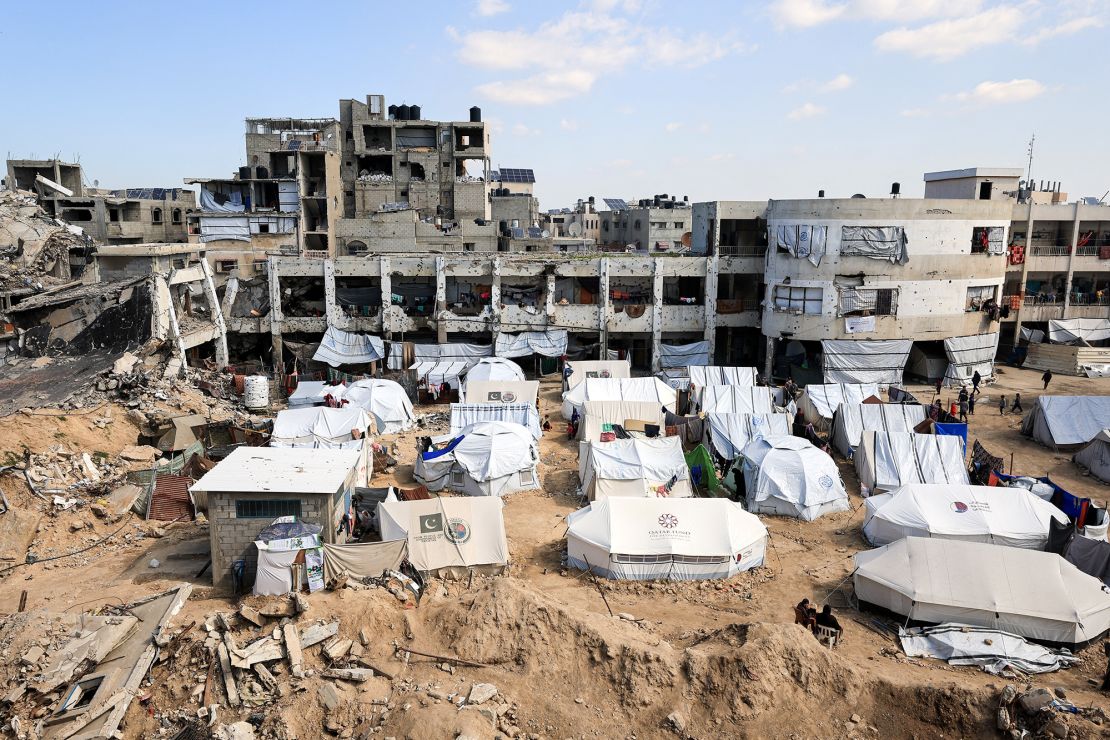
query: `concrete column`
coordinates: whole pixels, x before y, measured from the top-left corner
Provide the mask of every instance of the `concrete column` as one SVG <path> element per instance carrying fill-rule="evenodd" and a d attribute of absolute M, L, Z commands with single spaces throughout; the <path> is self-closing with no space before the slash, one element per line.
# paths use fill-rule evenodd
<path fill-rule="evenodd" d="M 277 265 L 277 258 L 272 256 L 268 258 L 268 278 L 271 308 L 269 314 L 273 353 L 272 361 L 276 369 L 282 367 L 283 355 L 282 328 L 283 315 L 281 308 L 280 274 Z"/>
<path fill-rule="evenodd" d="M 347 321 L 337 305 L 335 285 L 334 264 L 333 259 L 324 259 L 324 266 L 325 315 L 328 326 L 333 326 L 346 328 Z"/>
<path fill-rule="evenodd" d="M 1019 290 L 1019 294 L 1022 298 L 1018 308 L 1012 343 L 1016 348 L 1020 341 L 1025 306 L 1024 301 L 1029 262 L 1031 255 L 1031 243 L 1034 225 L 1032 197 L 1028 203 L 1026 227 L 1025 259 L 1022 264 Z"/>
<path fill-rule="evenodd" d="M 599 360 L 607 360 L 608 336 L 607 322 L 610 312 L 609 267 L 609 260 L 606 256 L 599 259 L 599 295 L 597 299 L 599 342 Z"/>
<path fill-rule="evenodd" d="M 709 365 L 714 364 L 717 309 L 718 279 L 719 259 L 715 251 L 706 258 L 706 268 L 704 310 L 704 322 L 705 328 L 704 337 L 708 342 Z"/>
<path fill-rule="evenodd" d="M 1067 271 L 1065 283 L 1065 291 L 1063 309 L 1061 318 L 1067 318 L 1071 300 L 1071 291 L 1072 285 L 1074 260 L 1076 255 L 1080 220 L 1079 202 L 1074 203 L 1073 225 L 1071 237 Z"/>
<path fill-rule="evenodd" d="M 436 255 L 435 260 L 435 267 L 436 271 L 435 280 L 435 313 L 437 333 L 437 342 L 443 344 L 447 342 L 447 329 L 445 317 L 446 309 L 446 285 L 445 262 L 443 255 Z"/>
<path fill-rule="evenodd" d="M 200 264 L 204 277 L 203 289 L 207 300 L 213 321 L 217 328 L 219 333 L 215 340 L 215 350 L 217 369 L 223 369 L 228 365 L 229 357 L 226 335 L 227 331 L 223 313 L 214 284 L 211 269 L 206 259 L 202 258 Z"/>
<path fill-rule="evenodd" d="M 502 263 L 499 256 L 494 256 L 491 261 L 491 272 L 492 278 L 490 304 L 491 311 L 490 328 L 493 341 L 495 346 L 501 332 L 501 297 Z"/>
<path fill-rule="evenodd" d="M 653 258 L 652 311 L 651 333 L 652 337 L 652 349 L 651 368 L 653 372 L 658 372 L 662 369 L 661 358 L 662 351 L 663 305 L 663 267 L 662 258 Z"/>
<path fill-rule="evenodd" d="M 767 335 L 765 338 L 766 345 L 765 347 L 764 378 L 769 384 L 772 376 L 775 345 L 775 338 Z"/>
<path fill-rule="evenodd" d="M 553 271 L 549 271 L 546 275 L 545 294 L 545 316 L 547 324 L 554 322 L 554 314 L 555 304 L 554 300 L 555 286 L 555 275 Z"/>
<path fill-rule="evenodd" d="M 392 302 L 391 259 L 387 256 L 380 256 L 379 261 L 379 269 L 381 293 L 382 317 L 382 327 L 384 338 L 388 340 L 392 339 L 393 326 L 392 319 L 393 311 Z"/>

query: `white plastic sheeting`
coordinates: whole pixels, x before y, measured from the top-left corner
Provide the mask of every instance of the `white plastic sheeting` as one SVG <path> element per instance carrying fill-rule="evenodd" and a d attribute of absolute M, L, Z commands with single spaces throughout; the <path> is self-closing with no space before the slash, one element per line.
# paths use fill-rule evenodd
<path fill-rule="evenodd" d="M 723 385 L 756 386 L 758 375 L 756 369 L 752 367 L 704 366 L 691 366 L 686 369 L 689 379 L 689 384 L 693 390 L 695 396 L 694 401 L 700 404 L 702 388 L 712 385 Z"/>
<path fill-rule="evenodd" d="M 537 404 L 539 381 L 481 381 L 468 378 L 465 389 L 464 400 L 469 403 L 503 403 L 507 404 L 522 403 L 531 404 L 534 408 Z"/>
<path fill-rule="evenodd" d="M 1103 429 L 1082 449 L 1075 454 L 1073 458 L 1074 462 L 1089 471 L 1091 475 L 1106 483 L 1110 483 L 1110 430 Z"/>
<path fill-rule="evenodd" d="M 325 402 L 324 395 L 324 389 L 327 384 L 326 381 L 312 381 L 300 380 L 294 392 L 288 396 L 287 401 L 289 408 L 320 405 Z"/>
<path fill-rule="evenodd" d="M 393 341 L 390 345 L 387 367 L 391 370 L 401 370 L 406 368 L 406 354 L 411 354 L 411 364 L 428 362 L 453 361 L 463 362 L 469 367 L 476 363 L 480 358 L 492 356 L 494 348 L 490 345 L 481 345 L 458 343 L 430 344 L 413 344 Z"/>
<path fill-rule="evenodd" d="M 910 484 L 968 484 L 969 480 L 964 457 L 964 441 L 960 436 L 896 432 L 864 431 L 854 454 L 855 467 L 861 484 L 861 495 L 866 496 L 876 493 L 888 492 Z"/>
<path fill-rule="evenodd" d="M 752 441 L 766 437 L 791 435 L 791 420 L 788 414 L 774 413 L 755 414 L 741 413 L 722 413 L 712 412 L 705 415 L 711 445 L 718 455 L 727 460 L 733 460 L 740 456 L 743 449 Z"/>
<path fill-rule="evenodd" d="M 1110 396 L 1039 396 L 1023 420 L 1022 433 L 1049 447 L 1080 445 L 1089 442 L 1110 426 Z"/>
<path fill-rule="evenodd" d="M 470 368 L 466 375 L 466 381 L 478 380 L 483 381 L 522 381 L 526 379 L 523 371 L 520 366 L 510 360 L 500 357 L 487 357 L 480 360 Z"/>
<path fill-rule="evenodd" d="M 878 260 L 885 260 L 895 264 L 906 264 L 908 260 L 907 246 L 908 242 L 903 227 L 893 226 L 881 227 L 859 226 L 841 226 L 840 253 L 841 257 L 860 256 Z"/>
<path fill-rule="evenodd" d="M 383 360 L 386 355 L 384 343 L 381 338 L 366 334 L 350 333 L 330 325 L 324 333 L 318 348 L 312 359 L 336 367 L 346 364 L 363 364 Z"/>
<path fill-rule="evenodd" d="M 925 657 L 943 660 L 954 666 L 980 666 L 984 672 L 998 675 L 1012 668 L 1027 674 L 1038 674 L 1052 672 L 1078 663 L 1082 660 L 1065 649 L 1056 650 L 1027 641 L 1018 634 L 952 623 L 900 630 L 899 637 L 903 651 L 910 657 Z"/>
<path fill-rule="evenodd" d="M 850 457 L 854 449 L 860 445 L 863 431 L 898 432 L 913 432 L 914 428 L 927 418 L 925 407 L 919 404 L 880 404 L 870 403 L 846 404 L 840 406 L 835 415 L 832 429 L 831 440 L 834 447 L 846 457 Z"/>
<path fill-rule="evenodd" d="M 298 191 L 298 182 L 281 181 L 277 183 L 278 191 L 278 207 L 281 212 L 292 213 L 300 212 L 300 201 Z"/>
<path fill-rule="evenodd" d="M 383 541 L 407 540 L 407 558 L 417 570 L 440 576 L 460 577 L 471 567 L 497 571 L 504 568 L 509 559 L 503 516 L 503 502 L 496 498 L 458 498 L 436 497 L 431 499 L 415 501 L 389 501 L 378 504 L 378 515 Z"/>
<path fill-rule="evenodd" d="M 822 340 L 824 383 L 857 383 L 900 384 L 913 342 L 912 338 L 891 340 Z"/>
<path fill-rule="evenodd" d="M 246 209 L 240 193 L 233 193 L 231 199 L 221 204 L 216 199 L 214 195 L 202 185 L 199 195 L 200 209 L 203 212 L 218 213 L 243 213 Z"/>
<path fill-rule="evenodd" d="M 660 359 L 661 367 L 666 368 L 709 365 L 709 344 L 708 339 L 684 345 L 678 345 L 660 344 Z"/>
<path fill-rule="evenodd" d="M 548 357 L 561 357 L 567 353 L 568 332 L 564 329 L 552 329 L 544 331 L 533 331 L 516 334 L 501 333 L 496 337 L 495 356 L 509 358 L 522 357 L 536 354 Z"/>
<path fill-rule="evenodd" d="M 871 397 L 881 399 L 879 385 L 872 383 L 859 384 L 847 383 L 832 383 L 828 384 L 810 384 L 805 387 L 798 405 L 806 421 L 812 424 L 819 431 L 826 432 L 830 427 L 837 408 L 843 403 L 858 404 Z"/>
<path fill-rule="evenodd" d="M 677 498 L 693 496 L 689 480 L 689 473 L 678 436 L 646 439 L 624 439 L 611 442 L 591 442 L 584 460 L 581 465 L 582 493 L 591 501 L 612 496 Z M 674 483 L 669 491 L 659 490 L 673 479 Z"/>
<path fill-rule="evenodd" d="M 201 216 L 199 220 L 200 233 L 199 242 L 204 243 L 221 240 L 251 241 L 249 220 L 246 216 L 238 217 L 207 217 Z"/>
<path fill-rule="evenodd" d="M 1068 319 L 1049 320 L 1048 334 L 1050 342 L 1067 344 L 1078 343 L 1088 343 L 1110 339 L 1110 319 L 1104 318 L 1072 318 Z"/>
<path fill-rule="evenodd" d="M 412 404 L 401 385 L 393 381 L 382 379 L 363 379 L 354 382 L 344 388 L 340 397 L 342 402 L 365 410 L 373 417 L 379 434 L 395 434 L 411 428 L 415 422 L 415 415 Z"/>
<path fill-rule="evenodd" d="M 505 421 L 487 421 L 468 426 L 460 432 L 447 451 L 428 452 L 418 456 L 413 476 L 431 490 L 448 488 L 475 496 L 499 496 L 512 491 L 539 488 L 536 466 L 538 456 L 536 440 L 525 426 Z"/>
<path fill-rule="evenodd" d="M 934 382 L 938 379 L 944 378 L 949 366 L 950 362 L 947 356 L 928 353 L 922 350 L 920 346 L 914 346 L 910 353 L 905 372 L 912 376 Z"/>
<path fill-rule="evenodd" d="M 881 546 L 905 537 L 928 537 L 977 542 L 1039 550 L 1046 549 L 1052 519 L 1066 526 L 1068 517 L 1056 507 L 1027 490 L 1017 487 L 915 484 L 901 487 L 893 492 L 870 497 L 865 502 L 863 534 L 872 545 Z"/>
<path fill-rule="evenodd" d="M 690 499 L 606 498 L 568 516 L 567 548 L 569 565 L 609 578 L 640 580 L 666 579 L 683 580 L 726 578 L 764 563 L 768 535 L 766 528 L 757 517 L 747 512 L 737 503 L 724 499 Z"/>
<path fill-rule="evenodd" d="M 944 382 L 947 387 L 969 385 L 973 375 L 977 370 L 984 381 L 994 377 L 994 362 L 999 340 L 999 332 L 992 332 L 983 334 L 948 338 L 944 340 L 945 353 L 950 363 L 945 374 Z"/>
<path fill-rule="evenodd" d="M 644 378 L 589 378 L 563 394 L 562 412 L 565 419 L 570 420 L 575 410 L 582 415 L 586 401 L 643 401 L 655 403 L 673 412 L 676 410 L 677 396 L 676 391 L 658 378 L 648 377 Z"/>
<path fill-rule="evenodd" d="M 854 589 L 858 599 L 918 621 L 930 623 L 955 622 L 1014 633 L 1030 639 L 1069 644 L 1083 643 L 1098 638 L 1110 628 L 1110 597 L 1099 580 L 1084 573 L 1055 553 L 981 543 L 907 537 L 883 547 L 855 554 Z"/>
<path fill-rule="evenodd" d="M 703 388 L 701 393 L 700 408 L 701 412 L 761 414 L 775 413 L 774 389 L 766 386 L 711 385 Z"/>
<path fill-rule="evenodd" d="M 363 409 L 356 407 L 337 408 L 321 407 L 293 408 L 280 411 L 275 418 L 269 446 L 274 447 L 322 448 L 359 449 L 372 421 Z M 352 436 L 353 429 L 360 433 L 359 439 Z"/>
<path fill-rule="evenodd" d="M 791 225 L 777 225 L 774 234 L 774 249 L 784 250 L 793 256 L 800 259 L 808 259 L 815 267 L 819 266 L 827 248 L 827 226 Z"/>
<path fill-rule="evenodd" d="M 760 439 L 752 442 L 743 449 L 743 475 L 747 508 L 751 512 L 783 515 L 810 521 L 829 513 L 850 510 L 849 501 L 836 465 L 832 458 L 803 438 L 787 436 Z"/>
<path fill-rule="evenodd" d="M 446 361 L 432 361 L 418 362 L 409 368 L 418 378 L 425 379 L 428 384 L 438 386 L 446 383 L 451 387 L 456 389 L 460 388 L 462 375 L 466 372 L 468 366 L 466 362 L 454 360 Z"/>
<path fill-rule="evenodd" d="M 588 378 L 614 379 L 627 378 L 631 377 L 630 365 L 627 360 L 587 360 L 585 361 L 567 361 L 566 366 L 568 371 L 564 376 L 564 390 L 570 390 Z"/>
<path fill-rule="evenodd" d="M 657 401 L 632 401 L 616 400 L 614 401 L 587 401 L 583 404 L 582 419 L 579 424 L 578 439 L 590 442 L 599 441 L 601 433 L 607 430 L 608 425 L 622 425 L 629 420 L 637 420 L 656 425 L 663 429 L 665 425 L 665 416 L 664 407 Z"/>
<path fill-rule="evenodd" d="M 539 439 L 542 434 L 539 416 L 535 406 L 527 403 L 451 403 L 450 408 L 450 434 L 454 437 L 459 435 L 464 428 L 483 421 L 502 421 L 516 423 L 528 429 L 535 439 Z"/>

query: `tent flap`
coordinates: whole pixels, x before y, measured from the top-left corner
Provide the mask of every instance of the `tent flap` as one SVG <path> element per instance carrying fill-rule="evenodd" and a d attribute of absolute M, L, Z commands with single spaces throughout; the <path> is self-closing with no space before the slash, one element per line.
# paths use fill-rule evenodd
<path fill-rule="evenodd" d="M 824 379 L 826 383 L 859 383 L 900 384 L 913 342 L 912 338 L 892 340 L 822 340 Z"/>
<path fill-rule="evenodd" d="M 386 356 L 383 339 L 375 336 L 347 332 L 329 325 L 322 338 L 319 347 L 313 357 L 314 361 L 326 363 L 334 367 L 346 364 L 363 364 L 382 360 Z"/>
<path fill-rule="evenodd" d="M 566 354 L 568 339 L 568 332 L 563 328 L 543 331 L 532 331 L 515 334 L 502 333 L 497 335 L 495 351 L 496 356 L 508 358 L 522 357 L 534 354 L 550 357 L 560 357 Z"/>

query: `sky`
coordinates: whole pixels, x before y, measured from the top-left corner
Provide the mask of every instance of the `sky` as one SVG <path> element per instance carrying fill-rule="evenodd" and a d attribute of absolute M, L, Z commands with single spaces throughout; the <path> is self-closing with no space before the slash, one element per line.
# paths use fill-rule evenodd
<path fill-rule="evenodd" d="M 420 104 L 425 119 L 467 120 L 469 106 L 478 105 L 491 129 L 492 166 L 534 168 L 541 209 L 567 206 L 586 196 L 636 198 L 662 193 L 690 196 L 690 201 L 813 197 L 822 188 L 830 198 L 858 193 L 881 198 L 897 180 L 904 196 L 921 196 L 925 171 L 974 167 L 1027 167 L 1029 141 L 1035 133 L 1033 178 L 1060 181 L 1073 198 L 1110 191 L 1109 98 L 1104 39 L 1110 21 L 1110 0 L 767 0 L 581 0 L 463 0 L 412 4 L 371 2 L 262 3 L 195 0 L 189 4 L 58 1 L 10 4 L 0 29 L 0 45 L 8 62 L 0 83 L 0 142 L 9 157 L 58 157 L 83 163 L 87 179 L 108 188 L 181 186 L 184 177 L 228 177 L 244 161 L 243 120 L 249 116 L 339 117 L 338 100 L 384 93 L 387 104 Z"/>

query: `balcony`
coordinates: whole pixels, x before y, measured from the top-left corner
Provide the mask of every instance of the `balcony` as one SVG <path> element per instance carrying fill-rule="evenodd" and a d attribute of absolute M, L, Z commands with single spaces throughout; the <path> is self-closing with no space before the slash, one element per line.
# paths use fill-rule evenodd
<path fill-rule="evenodd" d="M 761 258 L 765 256 L 767 251 L 767 246 L 763 245 L 739 246 L 721 245 L 717 247 L 717 253 L 719 256 L 744 257 L 754 257 Z"/>
<path fill-rule="evenodd" d="M 698 305 L 668 305 L 662 307 L 662 331 L 668 332 L 697 331 L 704 329 L 705 317 L 704 306 Z"/>

